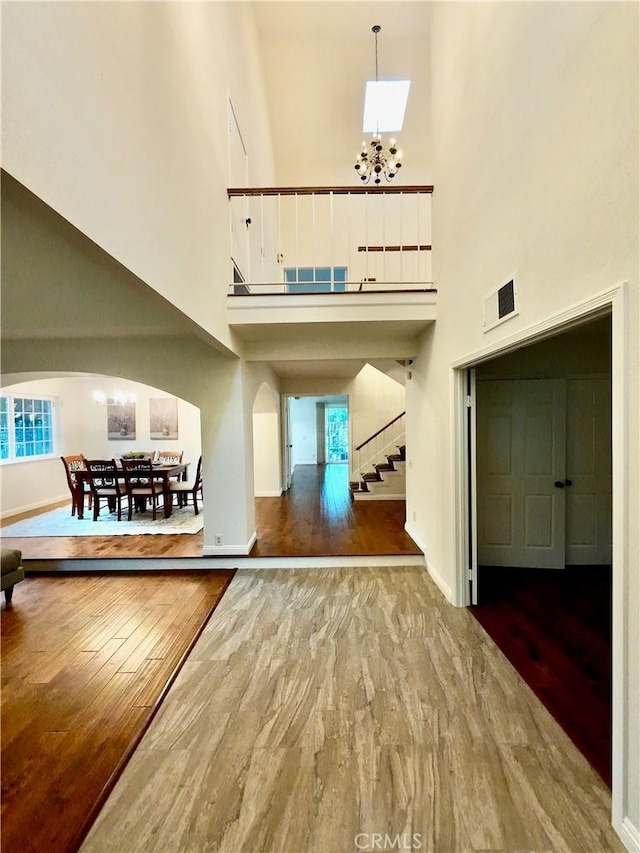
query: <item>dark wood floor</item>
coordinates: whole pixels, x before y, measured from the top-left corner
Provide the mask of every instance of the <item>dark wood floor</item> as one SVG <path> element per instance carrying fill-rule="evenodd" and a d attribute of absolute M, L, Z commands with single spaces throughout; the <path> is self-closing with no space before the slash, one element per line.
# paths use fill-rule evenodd
<path fill-rule="evenodd" d="M 76 850 L 123 766 L 154 713 L 164 693 L 230 581 L 234 571 L 173 572 L 161 573 L 31 576 L 16 586 L 12 605 L 2 609 L 2 702 L 1 710 L 2 818 L 2 853 L 69 853 Z"/>
<path fill-rule="evenodd" d="M 611 786 L 611 627 L 612 623 L 611 568 L 607 566 L 567 567 L 564 571 L 484 567 L 480 569 L 480 604 L 470 610 L 607 784 Z"/>
<path fill-rule="evenodd" d="M 422 553 L 404 530 L 406 511 L 406 501 L 351 501 L 348 484 L 348 466 L 343 464 L 298 465 L 295 469 L 290 490 L 280 498 L 256 498 L 257 530 L 258 540 L 250 556 L 283 556 L 414 555 Z"/>
<path fill-rule="evenodd" d="M 348 465 L 331 464 L 324 466 L 308 465 L 296 466 L 290 490 L 277 498 L 256 498 L 256 524 L 258 540 L 251 553 L 251 557 L 306 556 L 416 555 L 422 553 L 404 530 L 406 507 L 405 501 L 351 501 L 348 485 Z M 125 558 L 146 557 L 202 557 L 203 536 L 202 532 L 192 535 L 152 535 L 109 537 L 46 537 L 4 538 L 5 547 L 21 548 L 24 559 Z M 10 518 L 3 521 L 4 526 L 18 519 Z"/>

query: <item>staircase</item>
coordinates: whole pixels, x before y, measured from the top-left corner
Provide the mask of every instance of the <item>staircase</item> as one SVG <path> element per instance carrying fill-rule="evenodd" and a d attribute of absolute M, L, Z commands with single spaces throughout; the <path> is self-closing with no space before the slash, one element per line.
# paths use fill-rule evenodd
<path fill-rule="evenodd" d="M 404 500 L 406 496 L 406 480 L 405 476 L 406 452 L 404 441 L 404 412 L 403 412 L 355 448 L 354 457 L 357 463 L 350 480 L 350 490 L 352 498 L 356 500 Z"/>
<path fill-rule="evenodd" d="M 404 500 L 406 495 L 405 464 L 406 466 L 405 446 L 400 444 L 397 448 L 398 453 L 386 454 L 386 462 L 374 463 L 372 467 L 374 470 L 363 472 L 359 480 L 350 482 L 351 497 L 356 500 Z"/>

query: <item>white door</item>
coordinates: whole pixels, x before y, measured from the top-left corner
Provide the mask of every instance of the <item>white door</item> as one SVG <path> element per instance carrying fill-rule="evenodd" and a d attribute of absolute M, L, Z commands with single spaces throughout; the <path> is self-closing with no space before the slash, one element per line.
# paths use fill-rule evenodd
<path fill-rule="evenodd" d="M 478 562 L 483 565 L 542 568 L 565 568 L 565 380 L 478 381 L 477 388 L 477 470 Z"/>
<path fill-rule="evenodd" d="M 611 384 L 609 379 L 567 379 L 567 426 L 566 447 L 567 475 L 566 502 L 566 565 L 610 565 L 612 557 L 612 483 L 611 460 Z"/>
<path fill-rule="evenodd" d="M 282 421 L 283 427 L 282 431 L 283 437 L 284 482 L 283 487 L 285 491 L 289 490 L 291 486 L 292 472 L 292 431 L 290 397 L 286 395 L 283 399 L 283 414 Z"/>

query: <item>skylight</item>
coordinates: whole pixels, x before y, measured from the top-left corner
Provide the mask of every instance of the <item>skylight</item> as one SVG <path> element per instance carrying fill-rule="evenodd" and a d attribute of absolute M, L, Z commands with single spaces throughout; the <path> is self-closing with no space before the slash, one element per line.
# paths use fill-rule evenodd
<path fill-rule="evenodd" d="M 396 132 L 402 130 L 410 84 L 410 80 L 400 80 L 398 81 L 368 81 L 366 85 L 365 102 L 363 124 L 363 132 L 369 133 Z"/>

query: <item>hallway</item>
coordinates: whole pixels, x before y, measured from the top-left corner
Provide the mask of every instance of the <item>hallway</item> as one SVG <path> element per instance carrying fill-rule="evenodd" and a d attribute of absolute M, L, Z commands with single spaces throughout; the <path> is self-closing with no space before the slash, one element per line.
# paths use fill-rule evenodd
<path fill-rule="evenodd" d="M 352 501 L 349 490 L 347 465 L 336 463 L 324 465 L 297 465 L 293 474 L 291 488 L 279 498 L 256 498 L 256 507 L 258 540 L 251 553 L 251 557 L 288 556 L 346 556 L 417 555 L 422 553 L 404 530 L 406 506 L 405 501 Z"/>

